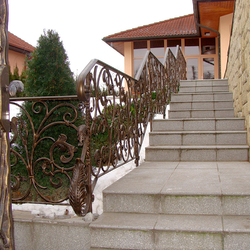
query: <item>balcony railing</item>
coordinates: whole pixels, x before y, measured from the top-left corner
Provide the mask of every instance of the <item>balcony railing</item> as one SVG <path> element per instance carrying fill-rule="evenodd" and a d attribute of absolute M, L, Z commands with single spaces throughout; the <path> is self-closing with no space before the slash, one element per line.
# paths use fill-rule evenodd
<path fill-rule="evenodd" d="M 92 210 L 93 191 L 99 178 L 122 165 L 133 160 L 138 166 L 140 152 L 147 125 L 151 121 L 154 114 L 159 113 L 165 117 L 166 107 L 170 100 L 172 92 L 178 92 L 179 81 L 186 78 L 186 62 L 179 47 L 176 57 L 172 54 L 171 50 L 166 50 L 164 66 L 151 52 L 147 52 L 137 75 L 133 78 L 98 60 L 92 60 L 81 73 L 77 82 L 77 96 L 56 97 L 12 98 L 9 104 L 18 106 L 21 110 L 21 114 L 11 120 L 11 156 L 13 201 L 17 202 L 35 200 L 40 202 L 59 203 L 68 199 L 76 214 L 81 216 Z M 16 102 L 22 100 L 25 104 L 20 105 Z"/>

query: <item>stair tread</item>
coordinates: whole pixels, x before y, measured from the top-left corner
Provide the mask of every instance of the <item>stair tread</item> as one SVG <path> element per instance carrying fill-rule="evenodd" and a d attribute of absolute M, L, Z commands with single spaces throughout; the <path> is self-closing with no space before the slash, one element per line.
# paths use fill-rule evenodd
<path fill-rule="evenodd" d="M 227 86 L 228 88 L 228 85 L 224 84 L 218 84 L 212 85 L 208 83 L 204 83 L 206 84 L 201 84 L 199 85 L 195 84 L 181 85 L 179 86 L 182 87 L 223 87 Z"/>
<path fill-rule="evenodd" d="M 174 93 L 170 96 L 186 95 L 218 95 L 218 93 L 217 92 L 182 92 L 180 93 L 179 91 L 178 93 Z M 232 93 L 228 91 L 222 91 L 220 92 L 219 93 L 219 95 L 223 94 L 227 95 L 231 95 L 232 97 Z"/>
<path fill-rule="evenodd" d="M 159 145 L 155 146 L 149 146 L 145 148 L 156 149 L 204 149 L 202 150 L 209 149 L 249 149 L 249 146 L 247 145 L 168 145 L 170 146 L 166 145 L 160 146 L 162 145 Z"/>
<path fill-rule="evenodd" d="M 178 109 L 172 110 L 174 109 L 169 110 L 169 112 L 173 112 L 174 110 L 174 112 L 185 111 L 206 111 L 217 110 L 215 111 L 220 110 L 222 111 L 227 110 L 233 110 L 234 112 L 234 108 L 219 108 L 215 109 L 213 108 L 211 109 Z"/>
<path fill-rule="evenodd" d="M 221 102 L 230 102 L 234 103 L 233 102 L 232 100 L 200 100 L 184 101 L 179 101 L 171 100 L 170 104 L 171 106 L 171 103 L 176 103 L 174 104 L 179 103 L 191 103 L 189 102 L 194 103 L 203 103 L 210 102 L 208 103 Z"/>
<path fill-rule="evenodd" d="M 215 130 L 207 131 L 202 131 L 197 130 L 197 131 L 178 130 L 174 131 L 170 131 L 166 130 L 167 131 L 153 131 L 148 134 L 154 135 L 157 134 L 161 135 L 170 134 L 230 134 L 239 134 L 239 133 L 243 134 L 247 134 L 247 132 L 246 130 L 242 130 L 224 131 Z"/>
<path fill-rule="evenodd" d="M 205 232 L 216 233 L 221 232 L 240 233 L 238 232 L 250 233 L 250 223 L 249 216 L 230 215 L 182 215 L 148 214 L 126 213 L 105 213 L 96 221 L 91 223 L 90 226 L 92 228 L 121 229 L 132 230 L 149 230 L 166 231 L 189 232 Z"/>
<path fill-rule="evenodd" d="M 163 122 L 172 121 L 197 121 L 201 120 L 202 121 L 206 121 L 210 120 L 215 121 L 232 120 L 240 120 L 244 121 L 246 119 L 239 117 L 230 117 L 226 118 L 181 118 L 165 119 L 154 119 L 153 121 Z"/>

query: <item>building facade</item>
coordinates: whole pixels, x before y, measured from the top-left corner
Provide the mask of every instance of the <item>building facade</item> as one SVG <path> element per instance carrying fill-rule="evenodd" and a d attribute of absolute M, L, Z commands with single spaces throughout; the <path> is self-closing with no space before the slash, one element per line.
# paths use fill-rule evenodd
<path fill-rule="evenodd" d="M 18 70 L 20 75 L 25 66 L 25 61 L 26 57 L 29 57 L 34 50 L 35 48 L 31 45 L 19 38 L 10 32 L 8 32 L 9 38 L 9 49 L 8 54 L 10 69 L 13 74 L 13 72 L 14 70 L 17 65 Z"/>
<path fill-rule="evenodd" d="M 136 74 L 146 50 L 151 50 L 160 61 L 163 61 L 165 50 L 170 47 L 174 54 L 178 44 L 181 47 L 187 61 L 187 77 L 189 80 L 202 79 L 217 79 L 223 77 L 225 73 L 227 58 L 227 54 L 230 38 L 235 0 L 222 1 L 212 0 L 193 0 L 194 14 L 192 14 L 167 20 L 120 32 L 103 38 L 105 42 L 124 56 L 124 72 L 132 76 Z"/>

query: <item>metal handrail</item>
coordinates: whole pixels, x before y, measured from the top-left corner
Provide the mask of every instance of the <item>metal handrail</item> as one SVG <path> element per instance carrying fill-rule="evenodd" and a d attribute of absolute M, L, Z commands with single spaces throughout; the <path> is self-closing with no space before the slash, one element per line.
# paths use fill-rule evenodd
<path fill-rule="evenodd" d="M 50 203 L 60 202 L 69 198 L 70 203 L 77 215 L 83 215 L 92 210 L 93 192 L 99 178 L 122 165 L 133 160 L 139 165 L 139 155 L 148 122 L 152 122 L 153 115 L 160 112 L 165 118 L 166 106 L 171 98 L 171 93 L 178 91 L 178 79 L 184 79 L 184 74 L 180 74 L 186 67 L 186 63 L 180 53 L 178 62 L 169 48 L 165 54 L 164 65 L 148 50 L 135 77 L 130 76 L 96 59 L 92 60 L 81 73 L 77 80 L 77 96 L 67 96 L 11 98 L 11 104 L 16 105 L 22 109 L 22 115 L 19 119 L 13 118 L 11 124 L 13 134 L 12 145 L 15 145 L 15 140 L 19 135 L 22 146 L 11 147 L 11 152 L 15 159 L 19 158 L 19 160 L 28 173 L 26 178 L 16 172 L 12 174 L 13 183 L 12 187 L 15 192 L 26 182 L 29 189 L 21 196 L 12 198 L 16 201 L 24 200 L 30 195 L 32 187 L 42 199 Z M 38 182 L 36 175 L 37 168 L 41 169 L 43 175 L 50 180 L 49 184 L 56 190 L 62 188 L 62 182 L 66 180 L 70 183 L 69 194 L 58 200 L 54 200 L 41 192 L 47 188 Z M 48 156 L 36 157 L 36 150 L 39 144 L 46 140 L 50 141 Z M 61 134 L 56 138 L 52 135 L 47 135 L 46 131 L 63 125 L 71 131 L 69 135 Z M 30 104 L 30 111 L 26 111 L 26 107 L 14 102 L 23 100 Z M 33 136 L 31 151 L 28 150 L 28 132 Z M 32 116 L 44 116 L 40 120 L 40 124 L 33 124 Z M 55 160 L 55 151 L 59 156 L 60 162 Z M 182 51 L 177 47 L 177 55 Z M 14 169 L 18 161 L 14 161 L 13 165 Z M 51 120 L 54 115 L 57 120 Z M 71 140 L 77 138 L 77 143 Z M 25 114 L 26 120 L 22 118 Z"/>

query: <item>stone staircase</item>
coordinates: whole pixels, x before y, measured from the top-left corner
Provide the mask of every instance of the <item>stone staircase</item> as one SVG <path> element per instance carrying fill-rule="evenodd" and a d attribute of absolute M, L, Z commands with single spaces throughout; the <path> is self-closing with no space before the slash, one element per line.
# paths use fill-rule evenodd
<path fill-rule="evenodd" d="M 226 250 L 237 249 L 250 249 L 250 164 L 248 160 L 248 147 L 246 143 L 246 133 L 244 129 L 244 120 L 240 118 L 235 118 L 232 106 L 232 96 L 228 91 L 227 82 L 223 80 L 208 81 L 182 81 L 179 94 L 173 96 L 170 104 L 169 119 L 165 120 L 153 120 L 153 130 L 150 134 L 149 145 L 146 149 L 146 161 L 138 167 L 106 189 L 103 194 L 104 212 L 98 219 L 90 224 L 91 230 L 91 249 L 198 249 L 222 249 Z"/>
<path fill-rule="evenodd" d="M 234 118 L 234 114 L 232 94 L 228 90 L 227 80 L 214 80 L 212 81 L 182 81 L 179 93 L 172 96 L 172 100 L 170 104 L 169 120 L 158 120 L 153 123 L 153 131 L 150 136 L 150 146 L 146 150 L 146 159 L 149 161 L 239 161 L 244 161 L 248 160 L 248 147 L 246 144 L 246 132 L 244 128 L 244 121 L 238 118 Z"/>

